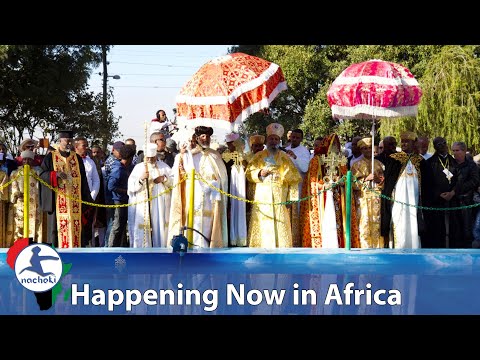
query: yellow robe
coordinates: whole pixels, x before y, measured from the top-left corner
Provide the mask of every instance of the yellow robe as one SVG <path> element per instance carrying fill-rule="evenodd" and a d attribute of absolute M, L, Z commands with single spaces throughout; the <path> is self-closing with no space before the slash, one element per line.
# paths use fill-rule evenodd
<path fill-rule="evenodd" d="M 6 232 L 7 234 L 7 224 L 8 202 L 8 193 L 9 189 L 8 188 L 7 183 L 9 179 L 7 173 L 0 170 L 0 244 L 2 248 L 8 247 L 11 245 L 7 241 Z"/>
<path fill-rule="evenodd" d="M 248 242 L 250 247 L 273 248 L 293 247 L 292 236 L 292 227 L 298 227 L 298 224 L 292 224 L 291 218 L 288 209 L 286 205 L 271 205 L 278 203 L 298 200 L 298 185 L 302 180 L 301 176 L 297 169 L 288 155 L 281 151 L 277 151 L 274 157 L 275 165 L 273 170 L 274 174 L 268 176 L 264 179 L 260 179 L 260 171 L 269 165 L 265 160 L 269 155 L 268 150 L 262 150 L 256 154 L 248 164 L 246 172 L 247 180 L 251 183 L 255 183 L 255 193 L 254 202 L 250 216 L 248 234 Z"/>
<path fill-rule="evenodd" d="M 18 176 L 19 172 L 24 170 L 22 165 L 19 168 L 11 173 L 11 178 L 14 179 L 11 185 L 10 201 L 13 203 L 14 225 L 15 223 L 14 234 L 16 239 L 24 237 L 24 176 Z M 43 214 L 39 202 L 39 183 L 31 174 L 29 177 L 29 225 L 29 230 L 28 237 L 33 238 L 36 242 L 41 243 L 43 242 L 42 226 L 43 220 Z"/>
<path fill-rule="evenodd" d="M 369 182 L 362 180 L 367 177 L 371 172 L 371 159 L 362 158 L 353 165 L 351 170 L 354 181 L 352 184 L 357 207 L 357 214 L 359 227 L 360 243 L 361 248 L 384 248 L 384 240 L 380 233 L 380 213 L 381 199 L 380 195 L 383 187 L 383 182 L 380 184 L 375 184 L 374 188 L 375 192 L 367 188 Z M 383 164 L 378 160 L 374 160 L 374 175 L 383 177 Z"/>

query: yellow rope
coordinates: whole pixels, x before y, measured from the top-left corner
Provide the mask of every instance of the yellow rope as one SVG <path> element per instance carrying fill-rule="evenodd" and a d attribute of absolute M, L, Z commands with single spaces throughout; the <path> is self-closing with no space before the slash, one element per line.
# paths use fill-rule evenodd
<path fill-rule="evenodd" d="M 197 178 L 211 188 L 226 196 L 237 200 L 259 205 L 284 205 L 304 201 L 330 190 L 337 186 L 342 185 L 345 179 L 345 175 L 337 182 L 332 183 L 330 187 L 325 188 L 314 195 L 309 196 L 296 200 L 278 203 L 271 203 L 259 202 L 236 196 L 228 193 L 214 186 L 203 178 L 200 174 L 196 173 L 196 178 Z M 98 204 L 84 201 L 65 195 L 65 197 L 78 202 L 93 206 L 109 208 L 132 206 L 148 202 L 171 191 L 180 184 L 188 179 L 188 174 L 185 174 L 178 183 L 172 186 L 155 196 L 135 203 L 114 205 L 102 204 Z M 382 194 L 375 189 L 371 189 L 362 183 L 362 187 L 366 187 L 368 191 L 373 192 L 376 196 L 387 199 L 392 202 L 396 202 L 408 206 L 414 207 L 425 210 L 430 210 L 451 211 L 472 208 L 479 207 L 480 203 L 470 205 L 446 208 L 435 208 L 411 204 L 402 202 Z M 31 176 L 53 191 L 58 192 L 58 189 L 55 188 L 48 184 L 42 179 L 31 169 Z M 0 186 L 0 190 L 2 190 L 8 186 L 21 176 L 23 176 L 23 169 L 21 169 L 15 177 L 11 179 L 3 185 Z M 354 182 L 360 182 L 356 177 L 352 175 Z"/>
<path fill-rule="evenodd" d="M 23 168 L 19 170 L 17 175 L 2 185 L 0 185 L 0 190 L 2 190 L 10 185 L 21 176 L 23 176 Z"/>
<path fill-rule="evenodd" d="M 132 206 L 152 201 L 154 199 L 158 198 L 158 197 L 171 191 L 177 186 L 187 179 L 187 175 L 185 175 L 178 183 L 168 188 L 164 191 L 160 193 L 155 196 L 147 198 L 142 201 L 126 204 L 111 205 L 109 204 L 100 204 L 84 201 L 80 199 L 71 197 L 66 194 L 64 196 L 74 201 L 92 206 L 111 208 L 125 207 Z M 54 192 L 58 192 L 58 190 L 47 183 L 37 175 L 33 173 L 31 173 L 32 176 L 45 186 Z"/>
<path fill-rule="evenodd" d="M 342 183 L 345 178 L 345 175 L 337 182 L 332 183 L 330 187 L 325 188 L 314 195 L 309 196 L 300 199 L 277 203 L 272 203 L 260 202 L 251 200 L 233 195 L 226 192 L 212 185 L 200 175 L 201 174 L 196 173 L 197 178 L 211 188 L 215 190 L 224 195 L 237 200 L 242 201 L 253 204 L 270 205 L 286 205 L 303 201 L 307 200 L 311 198 L 319 195 L 327 191 L 332 189 L 337 186 L 342 184 Z"/>

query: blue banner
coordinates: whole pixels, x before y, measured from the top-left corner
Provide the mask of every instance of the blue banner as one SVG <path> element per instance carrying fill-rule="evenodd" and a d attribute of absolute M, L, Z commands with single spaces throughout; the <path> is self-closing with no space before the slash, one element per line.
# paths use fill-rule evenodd
<path fill-rule="evenodd" d="M 271 251 L 258 249 L 233 249 L 195 250 L 181 255 L 170 250 L 134 249 L 86 249 L 58 250 L 65 272 L 51 292 L 53 298 L 50 309 L 40 310 L 38 295 L 21 284 L 15 272 L 7 262 L 7 249 L 0 249 L 0 314 L 65 315 L 116 315 L 123 314 L 146 315 L 449 315 L 480 315 L 480 251 L 471 249 L 369 250 L 320 250 L 295 248 Z M 34 275 L 32 282 L 40 277 Z"/>

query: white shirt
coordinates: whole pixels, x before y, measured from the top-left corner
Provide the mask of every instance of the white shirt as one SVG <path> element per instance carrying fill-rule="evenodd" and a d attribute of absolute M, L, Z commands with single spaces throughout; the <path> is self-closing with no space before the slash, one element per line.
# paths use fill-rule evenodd
<path fill-rule="evenodd" d="M 310 152 L 305 146 L 301 145 L 297 146 L 298 147 L 292 148 L 290 144 L 289 146 L 286 147 L 287 150 L 291 150 L 296 156 L 296 159 L 292 158 L 291 159 L 303 178 L 308 170 L 309 164 L 311 158 L 311 154 Z"/>
<path fill-rule="evenodd" d="M 99 192 L 100 186 L 100 180 L 98 172 L 96 166 L 95 162 L 87 155 L 83 160 L 84 165 L 88 183 L 92 199 L 95 200 Z"/>
<path fill-rule="evenodd" d="M 422 154 L 422 155 L 425 160 L 426 160 L 432 156 L 433 154 L 426 152 L 428 153 Z"/>

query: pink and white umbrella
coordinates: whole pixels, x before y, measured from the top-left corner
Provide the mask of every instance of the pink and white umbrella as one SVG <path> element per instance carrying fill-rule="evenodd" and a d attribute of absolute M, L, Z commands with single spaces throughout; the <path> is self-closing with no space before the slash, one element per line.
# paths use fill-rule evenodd
<path fill-rule="evenodd" d="M 221 128 L 230 131 L 238 131 L 238 127 L 252 114 L 268 108 L 270 104 L 280 92 L 288 88 L 281 68 L 276 64 L 260 58 L 242 53 L 233 53 L 228 55 L 215 58 L 204 64 L 182 88 L 176 98 L 177 116 L 177 122 L 180 127 L 191 128 L 201 125 Z"/>
<path fill-rule="evenodd" d="M 422 91 L 417 81 L 408 68 L 399 64 L 375 59 L 350 65 L 334 80 L 327 93 L 327 99 L 332 111 L 332 117 L 339 119 L 372 119 L 372 140 L 374 140 L 375 128 L 375 120 L 382 118 L 393 118 L 417 116 L 418 112 L 418 105 L 421 99 Z M 373 162 L 374 141 L 372 141 L 372 170 Z"/>
<path fill-rule="evenodd" d="M 416 116 L 418 112 L 418 106 L 422 95 L 422 91 L 417 81 L 409 70 L 400 64 L 379 60 L 370 60 L 365 62 L 353 64 L 346 68 L 333 82 L 327 93 L 327 98 L 334 118 L 345 119 L 366 119 L 395 118 L 409 116 Z"/>

